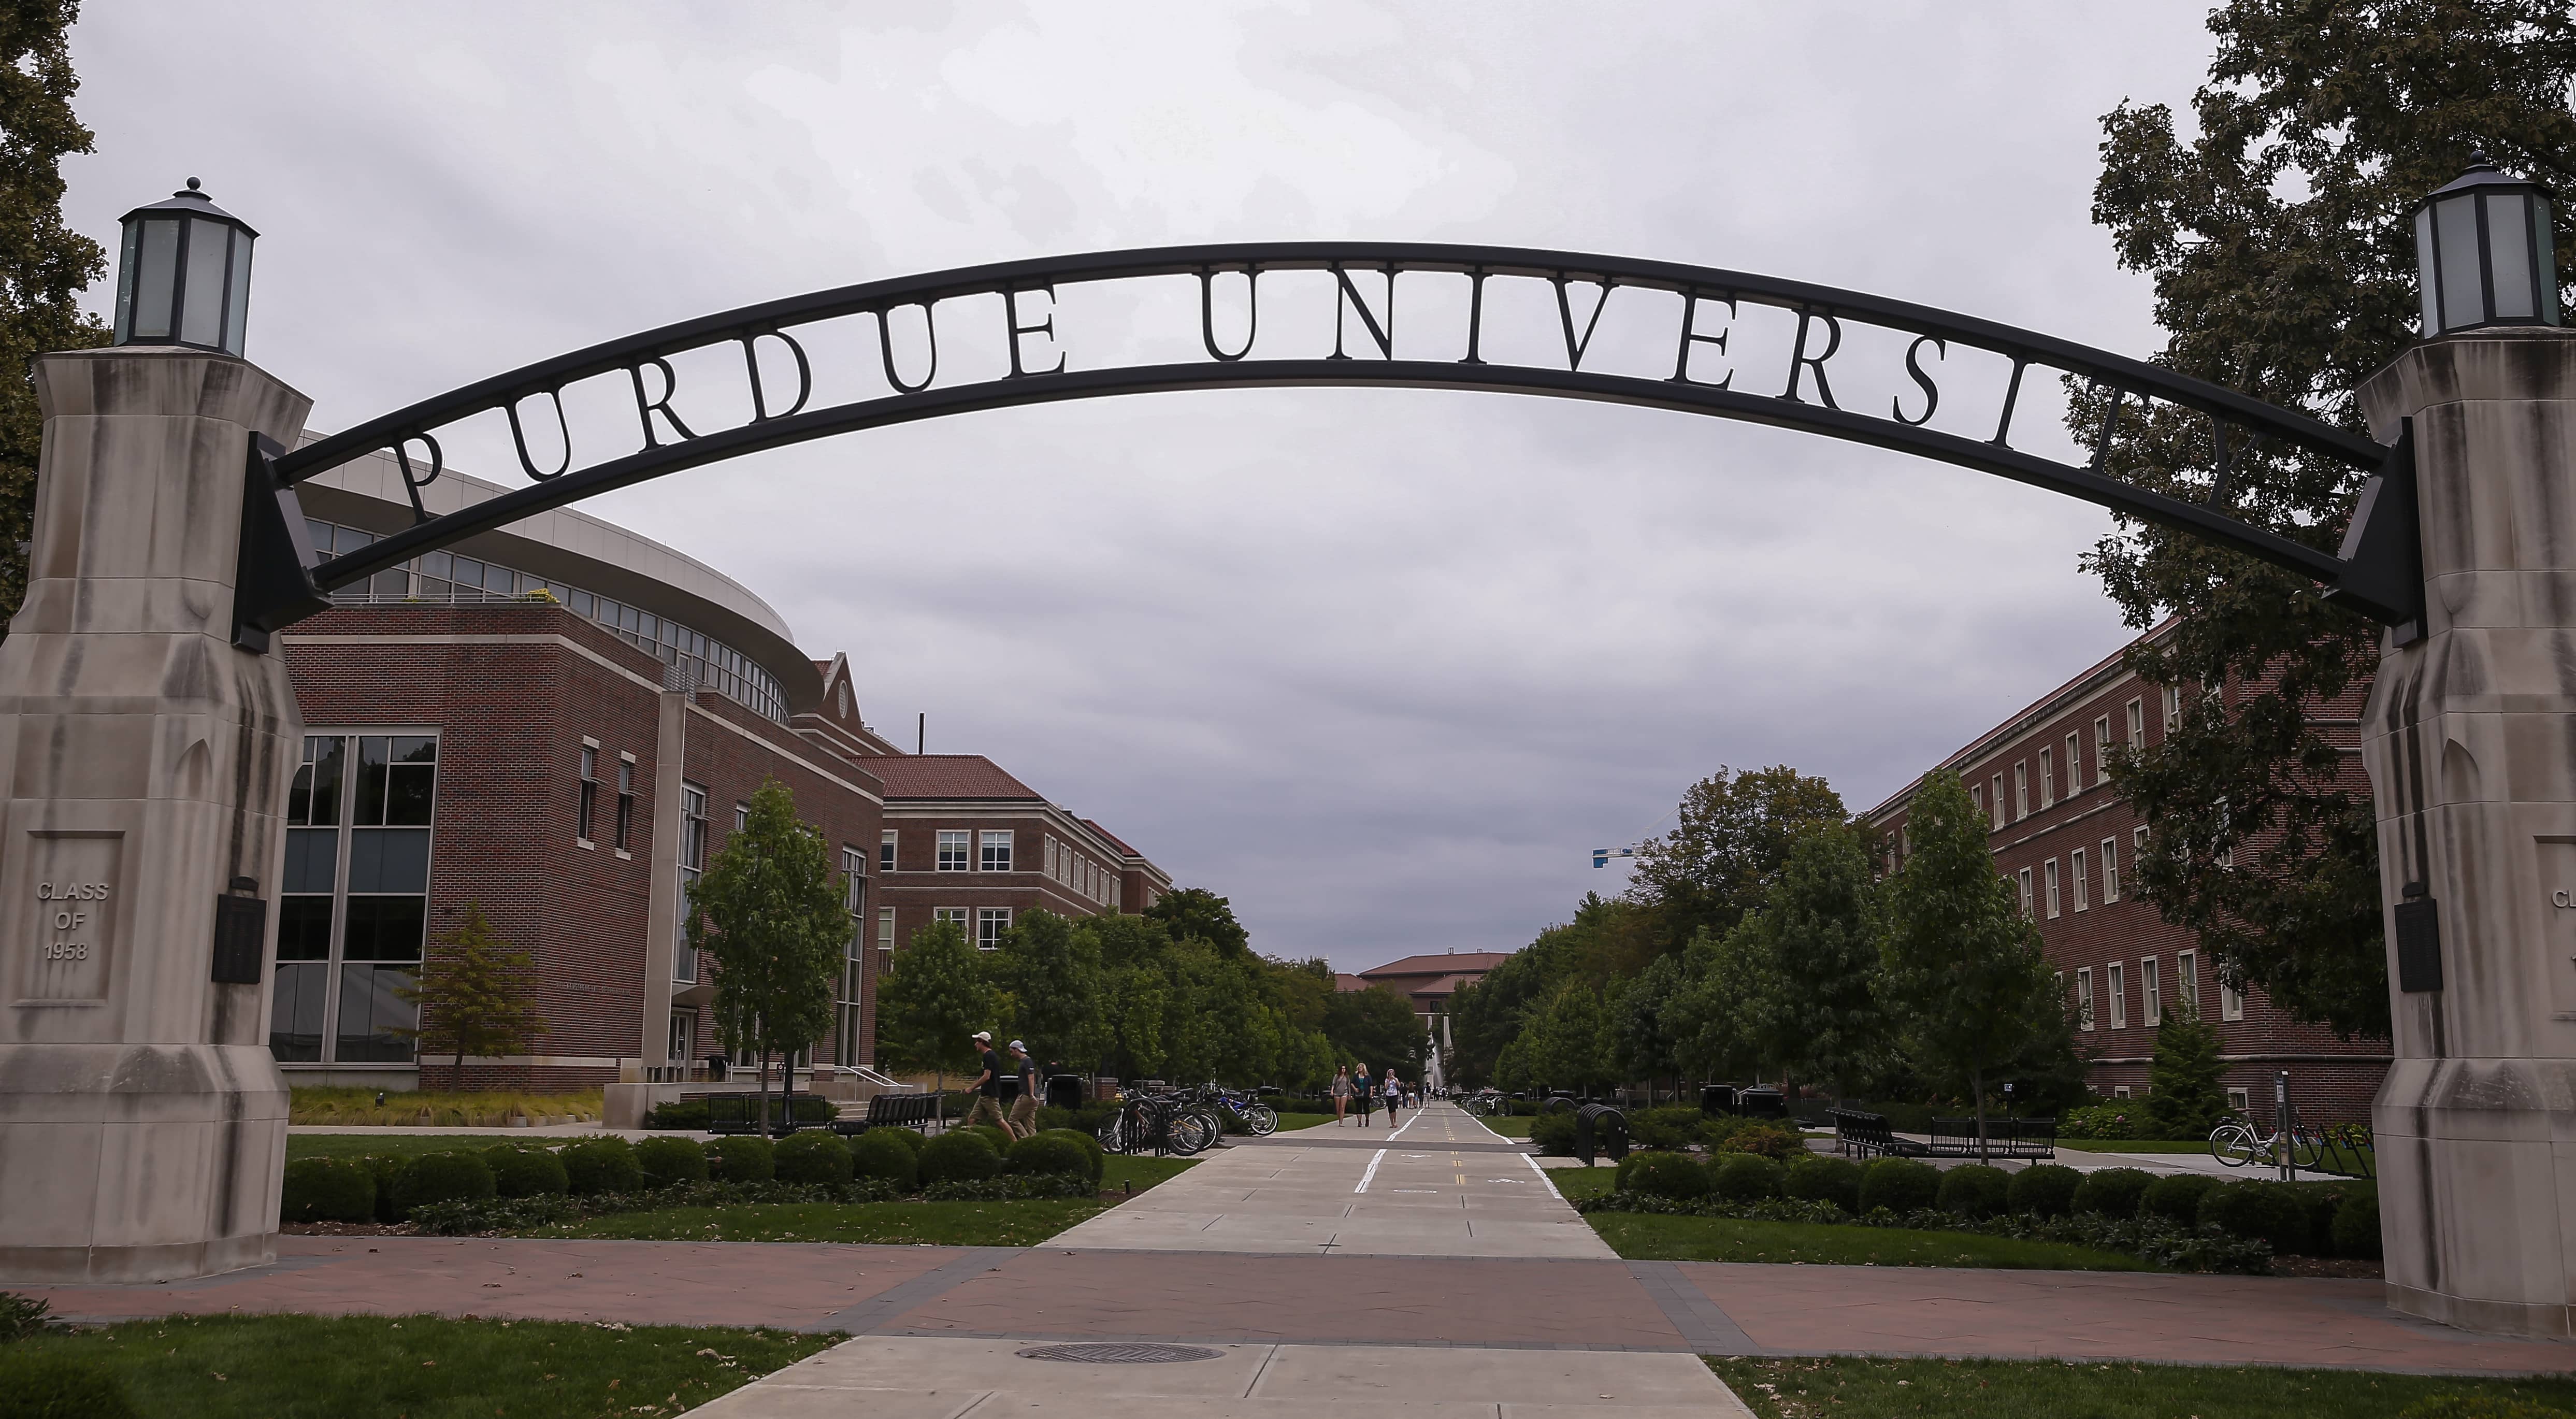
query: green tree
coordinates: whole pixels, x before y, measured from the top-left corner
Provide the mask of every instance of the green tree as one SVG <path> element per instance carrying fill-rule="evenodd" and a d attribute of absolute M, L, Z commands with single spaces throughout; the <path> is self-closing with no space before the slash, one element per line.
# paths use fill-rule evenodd
<path fill-rule="evenodd" d="M 1523 1035 L 1528 1069 L 1542 1086 L 1589 1093 L 1594 1087 L 1612 1082 L 1617 1069 L 1600 990 L 1580 978 L 1564 981 Z"/>
<path fill-rule="evenodd" d="M 1795 841 L 1762 909 L 1745 922 L 1753 965 L 1752 991 L 1743 1003 L 1746 1023 L 1757 1053 L 1783 1072 L 1784 1089 L 1792 1079 L 1823 1083 L 1847 1095 L 1884 1068 L 1891 1044 L 1879 988 L 1885 930 L 1884 907 L 1866 847 L 1855 828 L 1833 824 L 1812 826 Z"/>
<path fill-rule="evenodd" d="M 67 32 L 79 15 L 76 0 L 11 0 L 0 8 L 0 372 L 0 512 L 0 636 L 25 597 L 27 561 L 20 549 L 30 538 L 43 421 L 28 372 L 37 353 L 101 345 L 110 337 L 106 326 L 76 309 L 75 296 L 105 273 L 104 253 L 97 243 L 63 226 L 61 159 L 67 154 L 92 152 L 92 133 L 77 120 L 70 103 L 78 87 L 67 44 Z"/>
<path fill-rule="evenodd" d="M 731 834 L 688 893 L 688 944 L 714 955 L 715 1016 L 730 1053 L 749 1053 L 759 1069 L 761 1127 L 768 1126 L 767 1061 L 772 1051 L 787 1057 L 786 1092 L 793 1092 L 793 1055 L 820 1040 L 833 1023 L 833 987 L 851 929 L 839 876 L 832 871 L 824 837 L 796 817 L 791 791 L 769 778 L 752 794 L 744 826 Z"/>
<path fill-rule="evenodd" d="M 1103 981 L 1096 937 L 1076 931 L 1068 919 L 1039 908 L 1020 915 L 986 961 L 988 978 L 1009 993 L 1013 1032 L 1029 1044 L 1033 1058 L 1043 1061 L 1092 1058 L 1097 1055 Z"/>
<path fill-rule="evenodd" d="M 1689 985 L 1680 957 L 1668 954 L 1656 957 L 1642 972 L 1619 987 L 1614 1004 L 1615 1025 L 1611 1032 L 1617 1070 L 1621 1078 L 1645 1081 L 1651 1098 L 1655 1080 L 1670 1077 L 1681 1075 L 1679 1017 L 1675 1007 L 1677 998 Z"/>
<path fill-rule="evenodd" d="M 2221 1041 L 2215 1028 L 2185 1008 L 2168 1011 L 2159 1027 L 2150 1071 L 2147 1110 L 2162 1137 L 2172 1139 L 2205 1138 L 2228 1111 L 2223 1082 L 2225 1067 L 2221 1059 Z"/>
<path fill-rule="evenodd" d="M 1914 849 L 1894 877 L 1884 955 L 1886 999 L 1898 1014 L 1905 1041 L 1922 1068 L 1936 1075 L 1965 1079 L 1973 1092 L 1980 1158 L 1986 1158 L 1986 1084 L 1989 1074 L 2025 1061 L 2035 1041 L 2046 1038 L 2064 1011 L 2035 926 L 2020 911 L 2014 890 L 1996 870 L 1988 846 L 1988 825 L 1954 771 L 1938 770 L 1925 776 L 1913 794 L 1906 824 Z"/>
<path fill-rule="evenodd" d="M 547 1026 L 528 989 L 536 967 L 528 953 L 511 948 L 491 928 L 478 903 L 469 900 L 458 923 L 434 941 L 413 984 L 396 989 L 398 997 L 421 1008 L 419 1027 L 395 1031 L 416 1040 L 421 1052 L 454 1055 L 451 1089 L 461 1089 L 465 1056 L 492 1058 L 525 1053 Z"/>
<path fill-rule="evenodd" d="M 935 1088 L 944 1093 L 944 1073 L 966 1067 L 974 1058 L 968 1037 L 991 1022 L 991 997 L 981 952 L 967 942 L 963 929 L 955 922 L 937 921 L 916 930 L 905 950 L 898 952 L 889 972 L 880 980 L 876 1021 L 879 1057 L 898 1069 L 933 1071 Z"/>
<path fill-rule="evenodd" d="M 1678 949 L 1703 927 L 1721 937 L 1760 904 L 1798 835 L 1811 826 L 1843 823 L 1848 817 L 1840 797 L 1822 779 L 1807 777 L 1784 765 L 1737 773 L 1725 768 L 1687 790 L 1677 809 L 1677 824 L 1670 832 L 1640 845 L 1629 896 L 1652 905 L 1660 916 L 1664 949 Z"/>
<path fill-rule="evenodd" d="M 2415 338 L 2419 305 L 2409 207 L 2462 172 L 2481 143 L 2500 164 L 2576 193 L 2575 20 L 2562 0 L 2232 0 L 2209 14 L 2218 48 L 2184 134 L 2166 104 L 2124 104 L 2107 116 L 2093 218 L 2112 232 L 2120 265 L 2151 276 L 2169 367 L 2360 432 L 2355 387 Z M 2372 802 L 2335 741 L 2376 665 L 2377 626 L 2321 602 L 2305 579 L 2163 528 L 2126 521 L 2085 559 L 2137 629 L 2177 614 L 2172 633 L 2130 651 L 2129 665 L 2156 685 L 2225 687 L 2224 702 L 2186 693 L 2187 711 L 2158 744 L 2115 761 L 2116 784 L 2153 828 L 2131 879 L 2167 920 L 2196 932 L 2233 983 L 2261 986 L 2283 1009 L 2346 1034 L 2386 1034 L 2389 1020 Z M 2237 446 L 2223 504 L 2229 514 L 2325 551 L 2336 549 L 2363 474 L 2315 457 Z M 2113 474 L 2197 502 L 2209 498 L 2214 459 L 2207 419 L 2167 408 L 2141 420 L 2130 400 L 2109 455 Z M 2069 424 L 2089 444 L 2105 415 L 2106 394 L 2076 389 Z M 2558 270 L 2576 275 L 2570 229 L 2559 224 Z"/>
<path fill-rule="evenodd" d="M 1373 1078 L 1389 1068 L 1396 1068 L 1408 1081 L 1418 1081 L 1425 1033 L 1422 1021 L 1406 998 L 1381 985 L 1358 991 L 1338 992 L 1327 1003 L 1323 1032 L 1339 1061 L 1367 1064 Z"/>
<path fill-rule="evenodd" d="M 1174 940 L 1198 939 L 1209 943 L 1222 956 L 1239 956 L 1249 951 L 1248 934 L 1232 913 L 1228 899 L 1199 888 L 1181 888 L 1163 894 L 1141 913 L 1148 919 L 1163 923 Z"/>
<path fill-rule="evenodd" d="M 1685 983 L 1668 1008 L 1679 1060 L 1685 1074 L 1705 1080 L 1743 1078 L 1755 1074 L 1762 1064 L 1745 1003 L 1759 989 L 1760 954 L 1757 937 L 1740 924 L 1722 937 L 1702 927 L 1681 954 Z"/>

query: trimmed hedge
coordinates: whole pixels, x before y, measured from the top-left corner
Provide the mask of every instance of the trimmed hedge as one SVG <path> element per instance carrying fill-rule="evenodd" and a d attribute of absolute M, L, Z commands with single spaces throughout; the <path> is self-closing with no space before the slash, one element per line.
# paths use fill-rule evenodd
<path fill-rule="evenodd" d="M 2074 1193 L 2071 1205 L 2075 1213 L 2093 1213 L 2117 1220 L 2124 1220 L 2138 1216 L 2143 1195 L 2155 1180 L 2154 1176 L 2135 1168 L 2117 1167 L 2095 1171 L 2087 1175 Z"/>
<path fill-rule="evenodd" d="M 1789 1163 L 1783 1185 L 1785 1196 L 1799 1200 L 1832 1202 L 1846 1213 L 1855 1215 L 1859 1212 L 1863 1168 L 1850 1159 L 1812 1154 Z"/>
<path fill-rule="evenodd" d="M 648 1130 L 706 1131 L 711 1121 L 708 1102 L 702 1099 L 658 1104 L 648 1112 L 642 1126 Z"/>
<path fill-rule="evenodd" d="M 966 1133 L 983 1138 L 993 1149 L 998 1156 L 1007 1153 L 1015 1139 L 1006 1130 L 990 1124 L 976 1125 L 962 1125 L 947 1131 L 953 1133 Z"/>
<path fill-rule="evenodd" d="M 774 1151 L 774 1175 L 777 1181 L 796 1184 L 828 1184 L 847 1183 L 853 1179 L 853 1158 L 846 1144 L 837 1135 L 821 1132 L 797 1132 L 780 1141 Z"/>
<path fill-rule="evenodd" d="M 904 1192 L 914 1191 L 918 1185 L 914 1149 L 899 1142 L 900 1137 L 920 1137 L 909 1130 L 878 1128 L 859 1136 L 852 1145 L 854 1177 L 882 1181 Z"/>
<path fill-rule="evenodd" d="M 25 1416 L 29 1419 L 139 1419 L 121 1382 L 103 1366 L 62 1355 L 14 1347 L 0 1352 L 0 1415 Z"/>
<path fill-rule="evenodd" d="M 1937 1195 L 1937 1205 L 1941 1210 L 1972 1220 L 1981 1220 L 2006 1211 L 2011 1177 L 2001 1169 L 1989 1165 L 1963 1164 L 1944 1171 Z"/>
<path fill-rule="evenodd" d="M 375 1174 L 365 1161 L 354 1159 L 308 1158 L 286 1163 L 283 1177 L 281 1221 L 292 1223 L 339 1222 L 363 1223 L 374 1220 L 377 1206 Z"/>
<path fill-rule="evenodd" d="M 1864 1167 L 1859 1199 L 1861 1211 L 1865 1214 L 1880 1208 L 1902 1213 L 1934 1207 L 1940 1186 L 1939 1172 L 1927 1164 L 1910 1158 L 1882 1157 Z"/>
<path fill-rule="evenodd" d="M 1732 1153 L 1714 1158 L 1709 1165 L 1716 1195 L 1729 1201 L 1749 1202 L 1780 1197 L 1787 1168 L 1772 1159 L 1753 1153 Z"/>
<path fill-rule="evenodd" d="M 2382 1239 L 2378 1199 L 2375 1191 L 2364 1191 L 2348 1196 L 2338 1209 L 2330 1226 L 2330 1236 L 2336 1256 L 2375 1260 L 2382 1258 Z"/>
<path fill-rule="evenodd" d="M 1714 1145 L 1716 1151 L 1754 1154 L 1784 1161 L 1791 1160 L 1807 1152 L 1802 1133 L 1774 1122 L 1762 1120 L 1737 1120 L 1738 1126 L 1728 1130 L 1726 1136 Z"/>
<path fill-rule="evenodd" d="M 1085 1158 L 1084 1173 L 1096 1190 L 1101 1183 L 1105 1172 L 1105 1150 L 1097 1138 L 1090 1133 L 1077 1130 L 1050 1130 L 1041 1130 L 1037 1137 L 1048 1138 L 1062 1138 L 1081 1150 Z"/>
<path fill-rule="evenodd" d="M 775 1176 L 775 1148 L 768 1139 L 752 1135 L 733 1135 L 715 1139 L 709 1148 L 711 1177 L 715 1180 L 730 1183 L 767 1182 Z"/>
<path fill-rule="evenodd" d="M 1001 1168 L 1001 1156 L 980 1132 L 960 1129 L 948 1132 L 927 1141 L 916 1162 L 918 1180 L 926 1187 L 944 1182 L 981 1180 L 997 1175 Z"/>
<path fill-rule="evenodd" d="M 2222 1184 L 2209 1190 L 2201 1200 L 2197 1221 L 2217 1226 L 2234 1236 L 2269 1241 L 2276 1253 L 2305 1253 L 2309 1248 L 2309 1226 L 2307 1209 L 2290 1185 L 2272 1181 L 2250 1180 Z"/>
<path fill-rule="evenodd" d="M 439 1202 L 490 1199 L 498 1190 L 492 1169 L 479 1154 L 461 1151 L 424 1154 L 410 1160 L 396 1177 L 393 1196 L 397 1212 L 406 1215 L 417 1206 Z"/>
<path fill-rule="evenodd" d="M 2308 1217 L 2307 1237 L 2314 1252 L 2319 1256 L 2340 1254 L 2334 1251 L 2333 1227 L 2342 1207 L 2349 1198 L 2363 1192 L 2375 1192 L 2375 1183 L 2362 1180 L 2294 1183 L 2290 1187 Z"/>
<path fill-rule="evenodd" d="M 2145 1190 L 2141 1198 L 2141 1214 L 2156 1216 L 2187 1225 L 2196 1224 L 2202 1199 L 2209 1190 L 2220 1185 L 2221 1179 L 2203 1174 L 2185 1174 L 2160 1177 Z"/>
<path fill-rule="evenodd" d="M 1712 1170 L 1690 1155 L 1665 1151 L 1644 1151 L 1630 1154 L 1618 1164 L 1615 1188 L 1657 1196 L 1686 1200 L 1708 1195 L 1714 1184 Z"/>
<path fill-rule="evenodd" d="M 1660 1107 L 1629 1112 L 1626 1116 L 1631 1140 L 1636 1146 L 1647 1149 L 1678 1150 L 1687 1148 L 1699 1139 L 1703 1117 L 1696 1108 L 1676 1107 Z"/>
<path fill-rule="evenodd" d="M 890 1137 L 917 1159 L 928 1137 L 917 1129 L 897 1127 L 873 1129 L 865 1136 L 877 1136 L 882 1135 Z"/>
<path fill-rule="evenodd" d="M 401 1155 L 370 1155 L 361 1160 L 373 1174 L 375 1195 L 375 1221 L 390 1224 L 404 1220 L 395 1200 L 395 1184 L 409 1160 Z"/>
<path fill-rule="evenodd" d="M 1574 1155 L 1575 1121 L 1571 1111 L 1560 1111 L 1552 1113 L 1543 1113 L 1533 1117 L 1529 1137 L 1538 1146 L 1543 1154 L 1555 1156 L 1570 1156 Z"/>
<path fill-rule="evenodd" d="M 1014 1175 L 1070 1175 L 1089 1181 L 1091 1177 L 1091 1158 L 1079 1144 L 1060 1132 L 1054 1134 L 1035 1134 L 1014 1144 L 1004 1158 L 1004 1172 Z"/>
<path fill-rule="evenodd" d="M 560 1157 L 566 1170 L 569 1190 L 572 1195 L 631 1192 L 642 1186 L 642 1171 L 633 1147 L 620 1137 L 608 1136 L 583 1141 L 563 1149 Z"/>
<path fill-rule="evenodd" d="M 2006 1194 L 2010 1211 L 2046 1218 L 2064 1217 L 2073 1213 L 2072 1202 L 2084 1176 L 2073 1168 L 2054 1164 L 2035 1164 L 2013 1175 Z"/>
<path fill-rule="evenodd" d="M 711 1176 L 706 1148 L 696 1140 L 683 1138 L 652 1138 L 636 1144 L 636 1160 L 648 1187 L 665 1187 L 685 1183 L 707 1182 Z"/>
<path fill-rule="evenodd" d="M 482 1156 L 494 1173 L 497 1195 L 506 1198 L 565 1193 L 569 1187 L 568 1169 L 552 1151 L 524 1148 L 514 1144 L 502 1144 L 483 1150 Z"/>

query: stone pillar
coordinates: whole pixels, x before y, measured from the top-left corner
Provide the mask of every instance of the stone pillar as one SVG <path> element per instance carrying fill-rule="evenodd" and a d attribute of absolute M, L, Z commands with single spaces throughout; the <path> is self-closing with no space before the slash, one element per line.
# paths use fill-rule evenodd
<path fill-rule="evenodd" d="M 2386 651 L 2364 715 L 2364 749 L 2376 803 L 2394 1018 L 2394 1064 L 2374 1104 L 2389 1303 L 2398 1310 L 2479 1330 L 2566 1337 L 2576 1319 L 2576 331 L 2527 327 L 2440 338 L 2411 348 L 2365 383 L 2360 396 L 2375 437 L 2391 442 L 2412 419 L 2428 608 L 2422 640 Z"/>
<path fill-rule="evenodd" d="M 249 439 L 254 430 L 292 447 L 310 400 L 240 359 L 173 348 L 131 347 L 42 356 L 34 371 L 45 420 L 26 600 L 0 647 L 0 1209 L 0 1282 L 121 1282 L 187 1278 L 274 1260 L 288 1097 L 266 1043 L 285 794 L 298 761 L 301 724 L 283 662 L 231 645 L 232 595 Z M 215 983 L 216 900 L 223 895 L 267 902 L 254 982 Z"/>

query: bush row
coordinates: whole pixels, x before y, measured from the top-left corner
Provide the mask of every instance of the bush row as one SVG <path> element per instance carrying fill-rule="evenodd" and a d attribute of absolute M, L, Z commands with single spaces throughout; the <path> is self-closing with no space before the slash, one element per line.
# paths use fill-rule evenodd
<path fill-rule="evenodd" d="M 1702 1115 L 1696 1108 L 1666 1107 L 1625 1114 L 1631 1145 L 1644 1149 L 1677 1150 L 1699 1144 L 1717 1152 L 1756 1154 L 1776 1158 L 1790 1158 L 1804 1149 L 1803 1134 L 1782 1122 L 1721 1115 Z M 1533 1118 L 1530 1137 L 1543 1153 L 1568 1157 L 1574 1152 L 1575 1116 L 1572 1110 L 1560 1110 Z"/>
<path fill-rule="evenodd" d="M 1864 1166 L 1844 1158 L 1807 1154 L 1786 1165 L 1755 1154 L 1721 1153 L 1704 1160 L 1681 1153 L 1643 1151 L 1622 1161 L 1615 1184 L 1617 1191 L 1687 1203 L 1705 1199 L 1742 1204 L 1780 1198 L 1829 1204 L 1845 1215 L 1933 1210 L 1970 1221 L 2016 1215 L 2044 1219 L 2090 1215 L 2121 1221 L 2145 1217 L 2186 1228 L 2212 1226 L 2235 1238 L 2264 1241 L 2273 1253 L 2376 1258 L 2381 1253 L 2375 1188 L 2360 1182 L 2289 1184 L 2263 1180 L 2226 1181 L 2195 1173 L 2157 1177 L 2133 1168 L 2108 1168 L 2085 1175 L 2061 1165 L 2039 1164 L 2014 1173 L 1974 1163 L 1941 1170 L 1914 1159 L 1880 1158 Z"/>
<path fill-rule="evenodd" d="M 1615 1192 L 1576 1203 L 1582 1212 L 1631 1212 L 1751 1220 L 1965 1232 L 1980 1235 L 2064 1243 L 2129 1254 L 2170 1270 L 2261 1275 L 2269 1270 L 2273 1251 L 2265 1241 L 2234 1236 L 2217 1227 L 2185 1225 L 2150 1215 L 2117 1220 L 2094 1213 L 2047 1217 L 2015 1212 L 1975 1220 L 1932 1207 L 1899 1212 L 1882 1206 L 1854 1215 L 1830 1201 L 1784 1198 L 1738 1203 L 1711 1195 L 1687 1201 L 1641 1193 Z"/>
<path fill-rule="evenodd" d="M 284 1177 L 283 1222 L 398 1222 L 433 1204 L 617 1196 L 711 1184 L 740 1187 L 774 1182 L 828 1188 L 859 1182 L 881 1183 L 889 1195 L 1001 1177 L 1079 1177 L 1096 1191 L 1106 1164 L 1102 1149 L 1089 1135 L 1063 1130 L 1044 1131 L 1015 1144 L 990 1126 L 955 1129 L 929 1140 L 909 1129 L 875 1129 L 850 1141 L 828 1133 L 795 1133 L 775 1143 L 755 1136 L 725 1137 L 708 1143 L 663 1136 L 632 1145 L 614 1136 L 588 1140 L 554 1151 L 504 1144 L 481 1150 L 423 1154 L 413 1158 L 303 1159 L 288 1164 Z"/>

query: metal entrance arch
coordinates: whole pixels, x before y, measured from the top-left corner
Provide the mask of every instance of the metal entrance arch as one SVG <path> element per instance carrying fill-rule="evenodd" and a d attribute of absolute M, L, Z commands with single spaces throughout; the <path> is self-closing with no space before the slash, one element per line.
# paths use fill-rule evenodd
<path fill-rule="evenodd" d="M 255 439 L 234 618 L 236 643 L 265 650 L 269 633 L 324 608 L 328 592 L 488 528 L 668 473 L 833 434 L 972 411 L 1112 395 L 1193 389 L 1386 386 L 1521 393 L 1628 404 L 1765 423 L 1915 454 L 2033 484 L 2189 533 L 2314 579 L 2330 599 L 2408 632 L 2422 612 L 2410 441 L 2387 446 L 2145 362 L 1988 321 L 1856 292 L 1728 270 L 1572 252 L 1437 244 L 1312 242 L 1159 248 L 1011 262 L 860 284 L 711 315 L 566 354 L 441 394 L 292 451 Z M 1060 324 L 1059 287 L 1180 277 L 1196 281 L 1198 360 L 1075 369 L 1078 331 Z M 2245 458 L 2288 453 L 2320 457 L 2368 475 L 2338 554 L 2228 516 L 2229 472 Z M 348 555 L 321 561 L 305 546 L 294 484 L 378 451 L 398 460 L 416 524 Z M 2196 501 L 2113 477 L 2106 457 L 2125 410 L 2187 411 L 2206 425 L 2204 495 Z M 2088 460 L 2075 463 L 2014 447 L 2015 418 L 2030 371 L 2064 371 L 2110 397 Z M 461 425 L 499 417 L 528 485 L 438 517 L 423 502 Z M 1260 331 L 1263 276 L 1327 273 L 1332 347 L 1281 353 Z M 1513 282 L 1541 282 L 1562 331 L 1562 365 L 1498 359 L 1489 347 L 1488 288 L 1531 295 Z M 817 407 L 812 331 L 851 318 L 872 323 L 882 380 L 875 393 Z M 1892 333 L 1905 342 L 1900 367 L 1875 371 L 1903 381 L 1884 415 L 1839 403 L 1832 381 L 1859 373 L 1844 340 L 1857 328 Z M 1613 300 L 1668 340 L 1669 374 L 1584 368 Z M 1966 350 L 2004 362 L 2000 398 L 1965 430 L 1934 427 L 1953 356 Z M 1397 347 L 1399 295 L 1434 277 L 1465 282 L 1460 317 L 1438 333 L 1453 358 L 1414 358 L 1421 316 L 1407 322 L 1407 357 Z M 941 384 L 939 342 L 966 336 L 1000 343 L 1008 373 Z M 1752 364 L 1735 325 L 1749 305 L 1795 317 L 1783 354 Z M 941 305 L 991 296 L 972 331 Z M 617 390 L 611 428 L 596 427 L 602 389 Z M 729 346 L 721 376 L 705 359 Z M 685 380 L 673 360 L 701 356 Z"/>

